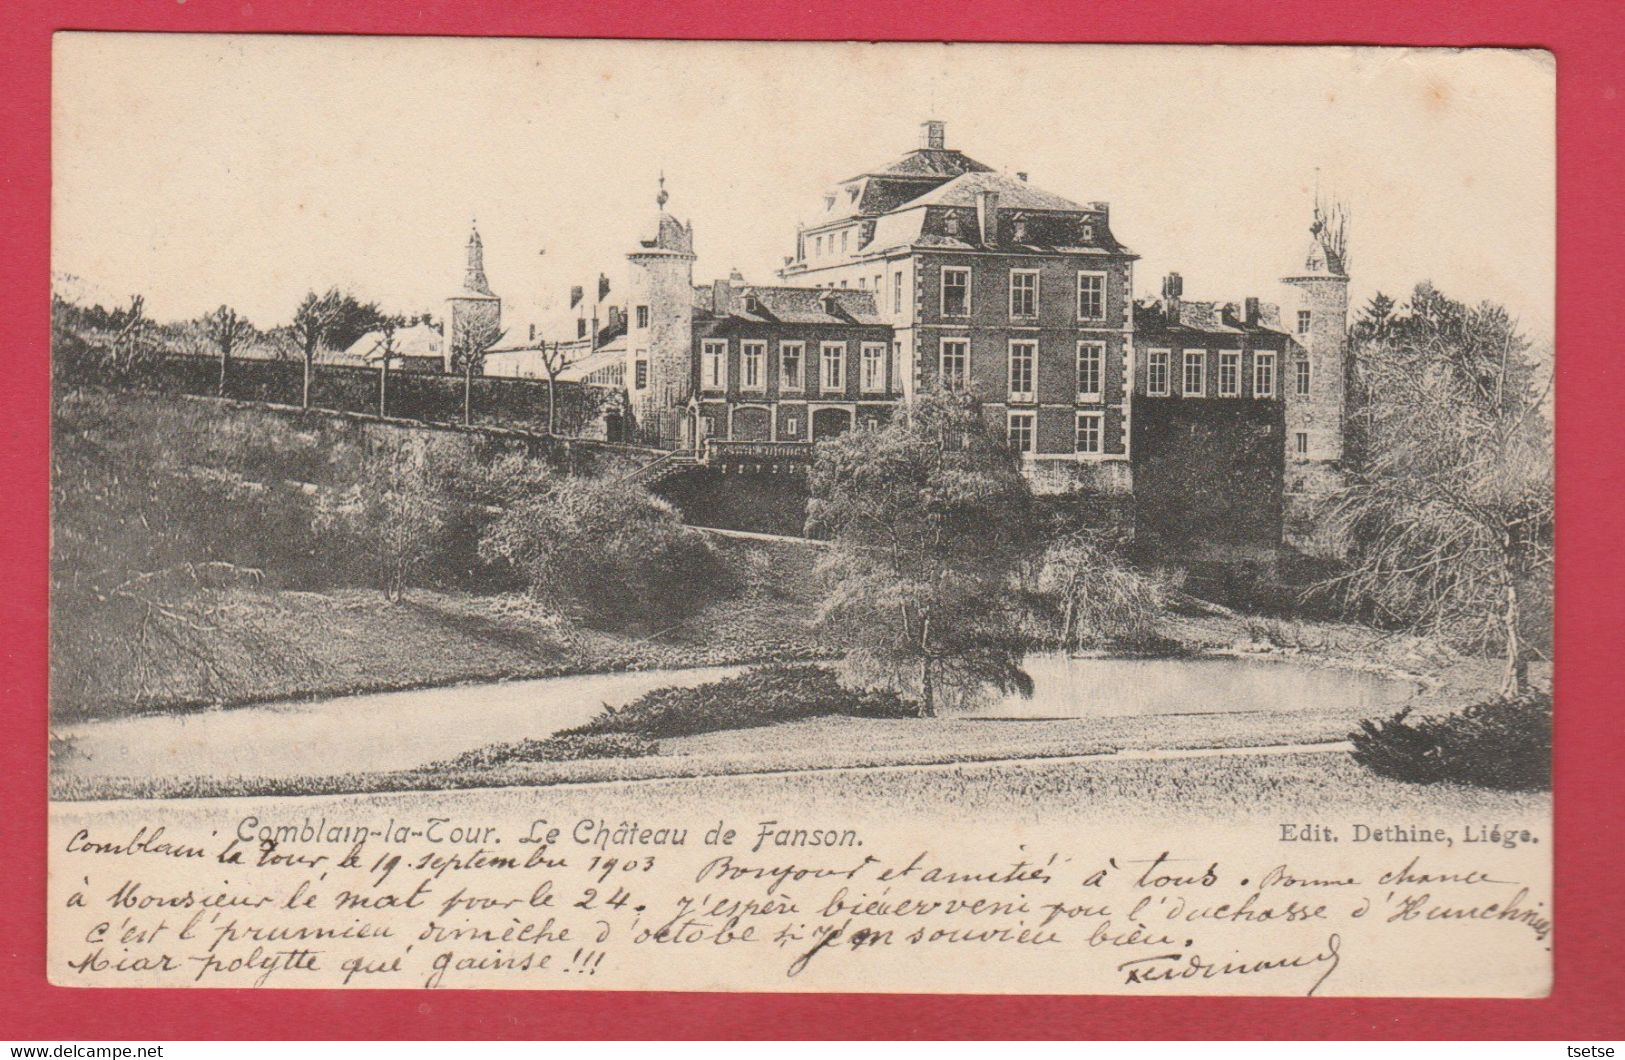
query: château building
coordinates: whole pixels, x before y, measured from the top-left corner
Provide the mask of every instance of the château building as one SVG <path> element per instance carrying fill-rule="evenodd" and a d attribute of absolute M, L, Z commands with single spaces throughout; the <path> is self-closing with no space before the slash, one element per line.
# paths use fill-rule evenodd
<path fill-rule="evenodd" d="M 1116 237 L 1107 203 L 1067 199 L 948 147 L 943 122 L 927 121 L 917 146 L 898 159 L 842 180 L 798 226 L 775 285 L 750 283 L 740 274 L 696 285 L 694 227 L 671 213 L 663 176 L 650 226 L 625 257 L 624 280 L 600 272 L 596 294 L 574 287 L 562 333 L 506 340 L 490 352 L 488 372 L 536 376 L 539 353 L 564 346 L 572 363 L 567 379 L 622 387 L 627 409 L 626 439 L 672 451 L 659 476 L 804 470 L 816 441 L 848 430 L 878 428 L 912 393 L 937 385 L 965 392 L 1006 437 L 1040 495 L 1103 501 L 1149 548 L 1230 559 L 1267 555 L 1284 543 L 1309 553 L 1336 547 L 1316 534 L 1315 506 L 1336 487 L 1343 450 L 1348 278 L 1341 219 L 1316 210 L 1303 263 L 1286 275 L 1281 305 L 1253 297 L 1230 303 L 1187 298 L 1178 272 L 1163 278 L 1159 297 L 1135 300 L 1132 251 Z M 499 326 L 501 306 L 485 280 L 478 232 L 470 235 L 464 289 L 448 303 L 447 328 Z M 782 490 L 735 476 L 741 490 Z M 749 523 L 750 501 L 730 505 Z"/>

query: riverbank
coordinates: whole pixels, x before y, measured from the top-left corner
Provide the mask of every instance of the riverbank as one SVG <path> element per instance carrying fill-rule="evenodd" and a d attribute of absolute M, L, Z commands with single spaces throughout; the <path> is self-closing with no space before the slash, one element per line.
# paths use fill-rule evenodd
<path fill-rule="evenodd" d="M 715 545 L 742 574 L 737 592 L 659 630 L 629 632 L 597 630 L 563 619 L 520 594 L 484 595 L 413 589 L 398 603 L 371 589 L 344 589 L 321 593 L 242 587 L 199 590 L 173 606 L 177 618 L 209 632 L 191 647 L 156 639 L 137 645 L 111 625 L 76 626 L 71 632 L 73 660 L 56 660 L 59 668 L 77 667 L 94 692 L 52 698 L 52 720 L 59 725 L 137 715 L 174 713 L 564 676 L 835 658 L 842 646 L 819 637 L 808 623 L 817 606 L 816 549 L 778 542 L 717 538 Z M 1491 678 L 1480 663 L 1439 651 L 1419 638 L 1394 636 L 1351 624 L 1252 618 L 1184 597 L 1159 620 L 1158 632 L 1174 656 L 1228 656 L 1272 660 L 1304 660 L 1423 682 L 1434 696 L 1459 706 L 1471 701 Z"/>
<path fill-rule="evenodd" d="M 804 621 L 815 606 L 815 550 L 772 542 L 717 540 L 740 576 L 736 592 L 658 630 L 622 632 L 595 630 L 552 613 L 522 594 L 484 595 L 411 589 L 399 603 L 372 589 L 345 589 L 319 593 L 245 587 L 198 590 L 170 606 L 177 622 L 208 631 L 191 643 L 152 638 L 136 644 L 115 622 L 115 612 L 81 621 L 67 638 L 73 658 L 53 660 L 58 669 L 78 668 L 78 686 L 93 685 L 93 691 L 52 697 L 52 720 L 59 725 L 145 714 L 185 712 L 398 691 L 585 674 L 672 669 L 832 657 L 838 649 L 817 637 Z"/>

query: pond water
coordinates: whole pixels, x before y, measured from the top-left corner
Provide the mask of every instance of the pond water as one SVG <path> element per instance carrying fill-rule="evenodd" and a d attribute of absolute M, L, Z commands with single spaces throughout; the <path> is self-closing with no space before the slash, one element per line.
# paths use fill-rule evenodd
<path fill-rule="evenodd" d="M 690 686 L 738 673 L 740 666 L 687 669 L 590 675 L 350 696 L 305 703 L 284 703 L 187 714 L 145 716 L 67 726 L 58 730 L 74 739 L 76 753 L 68 768 L 82 776 L 309 776 L 415 768 L 493 743 L 540 737 L 586 722 L 605 705 L 619 706 L 662 686 Z M 1059 654 L 1030 655 L 1025 665 L 1036 686 L 1033 698 L 1012 697 L 952 712 L 953 716 L 1017 719 L 1111 717 L 1229 712 L 1359 708 L 1380 713 L 1414 694 L 1413 684 L 1364 673 L 1284 662 L 1219 659 L 1072 658 Z"/>
<path fill-rule="evenodd" d="M 1027 719 L 1223 713 L 1262 711 L 1331 710 L 1357 708 L 1375 713 L 1396 708 L 1416 692 L 1415 683 L 1360 671 L 1290 662 L 1236 658 L 1093 658 L 1054 653 L 1029 656 L 1023 666 L 1036 685 L 1031 699 L 1010 695 L 978 706 L 953 710 L 954 716 Z"/>

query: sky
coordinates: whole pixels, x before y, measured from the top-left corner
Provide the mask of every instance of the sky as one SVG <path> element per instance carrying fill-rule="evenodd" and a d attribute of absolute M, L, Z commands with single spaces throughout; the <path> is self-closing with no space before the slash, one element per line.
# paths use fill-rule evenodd
<path fill-rule="evenodd" d="M 139 291 L 156 320 L 188 318 L 228 302 L 264 328 L 286 321 L 306 289 L 340 285 L 395 312 L 435 312 L 461 283 L 464 241 L 475 218 L 485 244 L 487 274 L 511 324 L 535 319 L 576 285 L 605 272 L 618 284 L 634 241 L 653 227 L 657 176 L 665 174 L 671 212 L 695 226 L 696 283 L 739 269 L 750 282 L 769 283 L 826 188 L 911 151 L 927 117 L 946 121 L 948 146 L 1072 200 L 1109 202 L 1113 234 L 1137 254 L 1136 292 L 1155 296 L 1165 271 L 1181 271 L 1188 299 L 1281 298 L 1279 279 L 1301 265 L 1316 188 L 1349 204 L 1354 306 L 1381 290 L 1400 297 L 1424 279 L 1456 298 L 1504 303 L 1538 341 L 1552 333 L 1555 247 L 1555 66 L 1536 51 L 1031 45 L 701 43 L 61 33 L 55 38 L 53 120 L 53 273 L 74 275 L 92 300 L 123 301 Z"/>

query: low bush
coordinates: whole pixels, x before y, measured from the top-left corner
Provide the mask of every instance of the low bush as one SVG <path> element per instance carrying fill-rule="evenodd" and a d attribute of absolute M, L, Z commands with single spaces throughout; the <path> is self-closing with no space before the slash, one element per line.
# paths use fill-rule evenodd
<path fill-rule="evenodd" d="M 1491 701 L 1470 706 L 1457 714 L 1411 723 L 1408 708 L 1385 721 L 1362 720 L 1359 731 L 1350 734 L 1355 760 L 1381 776 L 1414 783 L 1452 782 L 1506 790 L 1549 790 L 1551 785 L 1552 705 L 1550 693 L 1531 693 L 1516 699 Z"/>
<path fill-rule="evenodd" d="M 542 739 L 529 739 L 508 743 L 495 744 L 469 751 L 448 760 L 435 763 L 427 768 L 432 770 L 492 768 L 513 763 L 534 762 L 560 762 L 592 759 L 641 757 L 655 753 L 659 747 L 655 741 L 635 734 L 566 732 Z"/>
<path fill-rule="evenodd" d="M 735 677 L 691 687 L 657 689 L 620 708 L 608 708 L 587 724 L 568 732 L 581 734 L 624 733 L 653 738 L 676 737 L 721 730 L 740 729 L 830 715 L 877 717 L 917 717 L 917 708 L 895 692 L 856 690 L 845 687 L 831 669 L 816 664 L 761 666 Z"/>
<path fill-rule="evenodd" d="M 510 505 L 481 533 L 480 555 L 484 561 L 510 568 L 540 600 L 600 627 L 662 629 L 696 610 L 728 588 L 727 574 L 706 538 L 685 528 L 673 506 L 639 487 L 615 481 L 563 478 Z"/>

